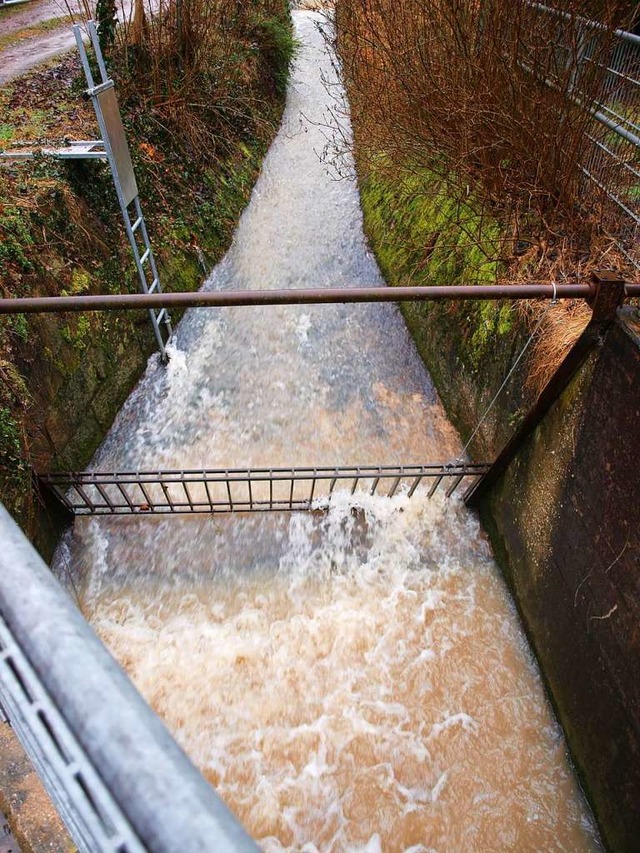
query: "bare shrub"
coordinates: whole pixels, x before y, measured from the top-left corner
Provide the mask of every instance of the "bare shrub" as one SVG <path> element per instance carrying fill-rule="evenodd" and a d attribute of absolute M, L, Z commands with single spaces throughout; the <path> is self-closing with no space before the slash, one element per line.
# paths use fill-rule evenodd
<path fill-rule="evenodd" d="M 585 0 L 565 0 L 562 6 L 568 18 L 541 13 L 533 3 L 494 0 L 340 0 L 336 4 L 340 52 L 357 124 L 361 157 L 382 152 L 397 167 L 425 166 L 450 180 L 453 173 L 459 184 L 469 183 L 495 205 L 531 210 L 549 222 L 558 215 L 575 214 L 581 203 L 584 178 L 579 165 L 588 144 L 585 131 L 592 120 L 586 106 L 596 101 L 603 85 L 603 69 L 612 50 L 612 29 L 628 21 L 628 2 L 599 3 L 602 28 L 592 40 L 592 62 L 580 62 L 581 32 L 578 16 L 594 14 L 594 4 Z"/>
<path fill-rule="evenodd" d="M 485 253 L 498 278 L 556 280 L 586 276 L 606 252 L 612 266 L 621 264 L 607 233 L 616 231 L 620 214 L 584 175 L 581 166 L 589 156 L 594 120 L 589 110 L 604 96 L 615 98 L 607 72 L 615 52 L 615 29 L 631 26 L 635 4 L 618 0 L 557 0 L 554 13 L 526 0 L 336 0 L 336 16 L 338 48 L 355 126 L 355 152 L 361 177 L 374 174 L 376 183 L 398 187 L 397 201 L 406 207 L 409 188 L 438 202 L 445 187 L 448 203 L 470 211 L 463 219 L 474 226 L 458 237 L 450 216 L 446 225 L 471 281 L 475 277 L 469 254 Z M 540 389 L 588 318 L 589 309 L 580 301 L 546 319 L 535 354 L 530 387 Z M 422 258 L 433 269 L 429 256 L 434 241 L 425 222 Z M 525 321 L 534 325 L 543 307 L 536 304 L 522 309 Z M 601 26 L 589 29 L 589 61 L 585 61 L 585 18 L 598 21 Z M 412 257 L 417 254 L 414 233 L 406 250 Z M 501 239 L 486 239 L 500 223 Z M 477 265 L 485 279 L 490 263 Z M 401 221 L 403 210 L 386 214 Z M 456 271 L 456 258 L 444 268 Z M 621 179 L 633 181 L 632 171 Z"/>
<path fill-rule="evenodd" d="M 205 160 L 227 153 L 227 141 L 260 135 L 265 101 L 279 102 L 284 93 L 288 67 L 294 46 L 286 0 L 255 0 L 249 4 L 232 0 L 153 0 L 145 7 L 142 0 L 135 0 L 132 14 L 117 27 L 110 65 L 118 81 L 120 96 L 125 104 L 137 104 L 135 111 L 151 133 L 168 134 L 192 156 Z"/>

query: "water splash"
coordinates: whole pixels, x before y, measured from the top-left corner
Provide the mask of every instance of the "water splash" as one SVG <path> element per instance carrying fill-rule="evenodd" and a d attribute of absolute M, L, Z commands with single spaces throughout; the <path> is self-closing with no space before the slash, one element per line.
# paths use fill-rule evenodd
<path fill-rule="evenodd" d="M 564 742 L 545 701 L 540 679 L 505 590 L 475 518 L 457 501 L 429 500 L 420 488 L 412 499 L 337 493 L 324 514 L 77 520 L 69 547 L 69 563 L 86 615 L 185 748 L 266 851 L 589 850 L 598 845 L 567 761 Z M 167 370 L 154 357 L 96 457 L 96 469 L 423 463 L 456 457 L 461 448 L 397 311 L 389 305 L 190 310 L 179 325 Z M 315 152 L 323 148 L 327 81 L 337 84 L 313 13 L 295 13 L 298 36 L 304 46 L 298 58 L 283 123 L 228 254 L 205 285 L 212 289 L 384 284 L 363 237 L 356 186 L 332 180 Z"/>
<path fill-rule="evenodd" d="M 220 561 L 198 550 L 201 578 L 211 571 L 209 583 L 136 586 L 134 595 L 121 587 L 91 602 L 91 617 L 98 631 L 181 742 L 266 850 L 354 850 L 377 844 L 386 851 L 421 845 L 440 850 L 517 849 L 589 849 L 591 830 L 564 755 L 564 743 L 549 713 L 534 665 L 476 522 L 459 503 L 398 496 L 394 499 L 337 494 L 326 516 L 295 515 L 281 531 L 280 557 L 220 571 Z"/>

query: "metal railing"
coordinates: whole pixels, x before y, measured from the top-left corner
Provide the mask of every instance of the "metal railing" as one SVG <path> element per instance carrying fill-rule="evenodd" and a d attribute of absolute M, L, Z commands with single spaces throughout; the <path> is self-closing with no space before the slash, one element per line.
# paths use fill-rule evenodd
<path fill-rule="evenodd" d="M 620 235 L 622 248 L 630 252 L 629 259 L 640 267 L 640 256 L 634 244 L 640 222 L 640 36 L 624 30 L 608 31 L 601 23 L 554 8 L 543 3 L 529 2 L 530 7 L 557 23 L 552 29 L 552 37 L 558 57 L 557 76 L 546 81 L 552 85 L 559 85 L 571 99 L 583 105 L 592 115 L 594 121 L 587 131 L 588 147 L 580 166 L 586 179 L 585 196 L 595 188 L 623 214 L 623 226 Z M 594 101 L 592 90 L 584 91 L 583 80 L 599 79 L 599 92 Z M 563 70 L 569 71 L 569 79 L 560 80 Z"/>
<path fill-rule="evenodd" d="M 494 285 L 447 285 L 404 287 L 339 287 L 335 288 L 231 290 L 166 293 L 40 297 L 0 298 L 0 314 L 45 313 L 130 310 L 155 308 L 224 307 L 329 304 L 346 304 L 380 302 L 396 303 L 418 301 L 537 299 L 574 299 L 581 298 L 591 301 L 597 294 L 597 286 L 593 280 L 589 283 L 533 283 Z M 640 282 L 624 282 L 625 296 L 640 297 Z"/>
<path fill-rule="evenodd" d="M 88 852 L 131 853 L 135 851 L 213 851 L 225 853 L 258 849 L 130 682 L 4 508 L 0 508 L 0 702 L 79 849 Z"/>
<path fill-rule="evenodd" d="M 335 489 L 348 489 L 353 496 L 357 491 L 391 497 L 402 493 L 411 498 L 422 482 L 429 483 L 430 498 L 444 482 L 448 498 L 462 485 L 471 488 L 477 479 L 489 470 L 490 463 L 454 463 L 396 466 L 357 466 L 345 467 L 209 470 L 107 473 L 103 472 L 59 473 L 41 475 L 38 479 L 41 487 L 52 491 L 57 499 L 75 516 L 225 513 L 234 512 L 307 511 L 326 508 Z"/>

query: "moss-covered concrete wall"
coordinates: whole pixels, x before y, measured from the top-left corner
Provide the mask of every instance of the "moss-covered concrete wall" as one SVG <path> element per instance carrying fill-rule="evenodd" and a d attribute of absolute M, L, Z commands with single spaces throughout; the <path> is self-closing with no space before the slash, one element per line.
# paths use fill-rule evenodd
<path fill-rule="evenodd" d="M 412 172 L 394 180 L 382 165 L 380 169 L 368 162 L 366 169 L 359 167 L 359 182 L 366 234 L 386 280 L 393 286 L 429 284 L 447 285 L 494 282 L 501 266 L 496 261 L 504 236 L 499 221 L 475 212 L 472 199 L 466 204 L 447 200 L 445 187 L 425 170 Z M 529 335 L 530 330 L 522 315 L 510 302 L 479 302 L 468 303 L 404 303 L 401 307 L 410 331 L 431 374 L 450 417 L 463 438 L 467 440 L 498 389 Z M 476 459 L 490 459 L 509 437 L 515 424 L 534 399 L 533 392 L 526 388 L 527 362 L 525 358 L 520 363 L 475 438 L 471 450 Z"/>

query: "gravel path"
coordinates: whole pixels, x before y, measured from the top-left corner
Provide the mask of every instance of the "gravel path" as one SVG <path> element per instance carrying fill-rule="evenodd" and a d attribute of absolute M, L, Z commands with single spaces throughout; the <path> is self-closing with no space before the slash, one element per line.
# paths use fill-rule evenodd
<path fill-rule="evenodd" d="M 80 10 L 80 2 L 76 0 L 71 0 L 67 3 L 63 0 L 30 0 L 30 2 L 14 6 L 0 7 L 0 37 L 49 20 L 66 16 Z"/>
<path fill-rule="evenodd" d="M 75 41 L 73 34 L 69 26 L 65 26 L 59 30 L 55 30 L 34 38 L 25 40 L 0 52 L 0 86 L 24 74 L 44 62 L 73 48 Z"/>
<path fill-rule="evenodd" d="M 22 39 L 0 50 L 0 86 L 20 76 L 42 63 L 73 48 L 75 40 L 69 24 L 65 24 L 57 28 Z M 56 18 L 61 18 L 80 11 L 80 0 L 32 0 L 23 5 L 0 8 L 0 36 L 5 36 Z"/>

